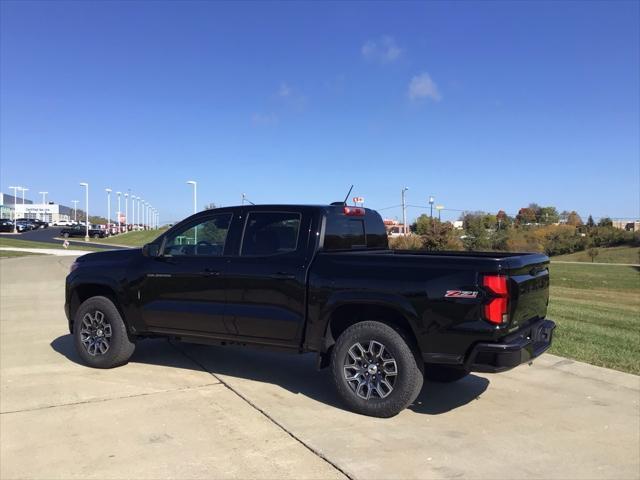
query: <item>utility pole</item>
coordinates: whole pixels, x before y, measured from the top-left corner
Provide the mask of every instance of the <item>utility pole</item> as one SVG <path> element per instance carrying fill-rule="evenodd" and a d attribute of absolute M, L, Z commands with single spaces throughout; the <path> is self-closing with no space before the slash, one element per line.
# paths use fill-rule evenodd
<path fill-rule="evenodd" d="M 130 193 L 130 188 L 127 194 L 126 192 L 124 195 L 125 199 L 125 232 L 128 232 L 128 224 L 129 220 L 128 213 L 128 200 Z"/>
<path fill-rule="evenodd" d="M 435 200 L 433 196 L 431 196 L 429 197 L 430 211 L 430 218 L 433 218 L 433 205 Z"/>
<path fill-rule="evenodd" d="M 117 193 L 118 205 L 117 218 L 118 230 L 118 234 L 122 233 L 121 232 L 121 192 L 117 190 L 116 195 Z"/>
<path fill-rule="evenodd" d="M 406 221 L 407 223 L 406 215 L 406 211 L 405 192 L 410 189 L 408 187 L 404 187 L 402 190 L 402 204 L 403 224 L 403 232 L 406 237 L 407 233 L 407 228 Z"/>
<path fill-rule="evenodd" d="M 438 217 L 439 223 L 441 220 L 441 210 L 445 208 L 444 207 L 443 205 L 438 205 L 437 204 L 436 209 L 438 212 Z"/>

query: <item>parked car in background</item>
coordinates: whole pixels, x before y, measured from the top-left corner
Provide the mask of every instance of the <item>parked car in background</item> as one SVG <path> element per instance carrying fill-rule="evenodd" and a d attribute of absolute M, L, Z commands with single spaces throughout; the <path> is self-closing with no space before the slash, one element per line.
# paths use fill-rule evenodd
<path fill-rule="evenodd" d="M 7 219 L 3 219 L 1 220 L 0 221 L 0 232 L 14 232 L 14 224 L 12 220 Z"/>
<path fill-rule="evenodd" d="M 20 233 L 27 231 L 34 230 L 34 226 L 32 223 L 24 221 L 25 220 L 16 220 L 16 230 Z"/>
<path fill-rule="evenodd" d="M 76 223 L 72 221 L 63 220 L 59 220 L 53 223 L 54 226 L 72 226 Z"/>
<path fill-rule="evenodd" d="M 61 231 L 61 235 L 65 238 L 74 237 L 84 237 L 87 233 L 86 227 L 83 225 L 73 225 L 75 226 L 63 228 Z M 89 237 L 94 238 L 105 238 L 109 234 L 105 231 L 93 225 L 89 227 L 88 233 Z"/>

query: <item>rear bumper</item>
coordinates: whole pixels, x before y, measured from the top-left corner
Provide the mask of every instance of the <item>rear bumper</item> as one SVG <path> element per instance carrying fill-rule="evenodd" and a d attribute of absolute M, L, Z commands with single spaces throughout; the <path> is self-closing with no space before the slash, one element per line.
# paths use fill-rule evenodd
<path fill-rule="evenodd" d="M 529 362 L 543 353 L 551 346 L 553 331 L 556 325 L 552 320 L 543 319 L 535 322 L 528 327 L 508 336 L 498 343 L 479 343 L 475 345 L 465 362 L 465 368 L 469 371 L 496 373 L 511 369 L 523 363 Z"/>

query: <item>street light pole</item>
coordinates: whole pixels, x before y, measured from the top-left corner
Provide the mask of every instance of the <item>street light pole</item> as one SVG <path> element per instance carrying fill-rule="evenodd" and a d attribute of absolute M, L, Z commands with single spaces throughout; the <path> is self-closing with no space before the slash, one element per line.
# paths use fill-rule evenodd
<path fill-rule="evenodd" d="M 107 232 L 110 236 L 111 232 L 110 223 L 111 222 L 110 215 L 110 195 L 112 191 L 112 189 L 110 188 L 106 188 L 105 190 L 107 193 L 108 210 L 107 219 Z"/>
<path fill-rule="evenodd" d="M 46 202 L 46 195 L 49 193 L 45 191 L 43 192 L 39 192 L 42 196 L 43 211 L 42 216 L 42 220 L 45 221 L 46 215 L 46 206 L 45 208 Z"/>
<path fill-rule="evenodd" d="M 438 212 L 438 217 L 439 223 L 441 220 L 441 210 L 445 209 L 443 205 L 438 205 L 437 204 L 436 209 Z"/>
<path fill-rule="evenodd" d="M 185 182 L 189 184 L 193 185 L 193 214 L 197 213 L 197 182 L 192 180 Z"/>
<path fill-rule="evenodd" d="M 14 226 L 14 234 L 17 233 L 17 222 L 16 224 L 17 216 L 16 212 L 17 198 L 17 191 L 22 189 L 22 187 L 16 186 L 10 186 L 9 189 L 13 189 L 14 191 L 14 210 L 13 214 Z"/>
<path fill-rule="evenodd" d="M 77 204 L 80 202 L 77 200 L 72 200 L 72 203 L 74 203 L 74 222 L 77 223 Z"/>
<path fill-rule="evenodd" d="M 132 227 L 132 231 L 135 230 L 135 201 L 136 197 L 135 195 L 131 195 L 132 211 L 131 215 L 132 217 L 132 222 L 131 220 Z"/>
<path fill-rule="evenodd" d="M 118 234 L 122 233 L 121 232 L 121 192 L 117 190 L 116 195 L 117 193 L 118 205 L 117 217 L 118 229 Z"/>
<path fill-rule="evenodd" d="M 128 232 L 128 224 L 129 220 L 128 213 L 128 203 L 129 193 L 125 193 L 124 195 L 125 199 L 125 232 Z"/>
<path fill-rule="evenodd" d="M 25 203 L 25 192 L 29 190 L 28 188 L 23 188 L 25 187 L 21 188 L 22 192 L 22 205 L 26 204 Z"/>
<path fill-rule="evenodd" d="M 81 182 L 80 185 L 86 187 L 85 198 L 86 211 L 85 214 L 86 215 L 85 222 L 85 241 L 89 241 L 89 184 L 85 182 Z"/>
<path fill-rule="evenodd" d="M 410 189 L 408 187 L 404 187 L 402 190 L 402 205 L 403 225 L 403 233 L 406 237 L 407 234 L 406 215 L 406 213 L 405 192 Z"/>
<path fill-rule="evenodd" d="M 431 196 L 429 197 L 430 211 L 430 218 L 433 218 L 433 205 L 435 200 L 433 196 Z"/>

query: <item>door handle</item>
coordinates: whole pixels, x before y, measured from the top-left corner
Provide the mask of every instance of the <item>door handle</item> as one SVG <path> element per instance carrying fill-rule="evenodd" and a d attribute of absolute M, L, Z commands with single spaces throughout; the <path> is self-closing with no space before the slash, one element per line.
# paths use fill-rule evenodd
<path fill-rule="evenodd" d="M 220 271 L 209 268 L 205 268 L 203 271 L 204 276 L 220 276 L 221 274 L 221 272 Z"/>
<path fill-rule="evenodd" d="M 275 273 L 270 275 L 270 278 L 277 279 L 279 279 L 292 280 L 296 278 L 295 275 L 286 273 L 287 272 L 277 272 Z"/>

